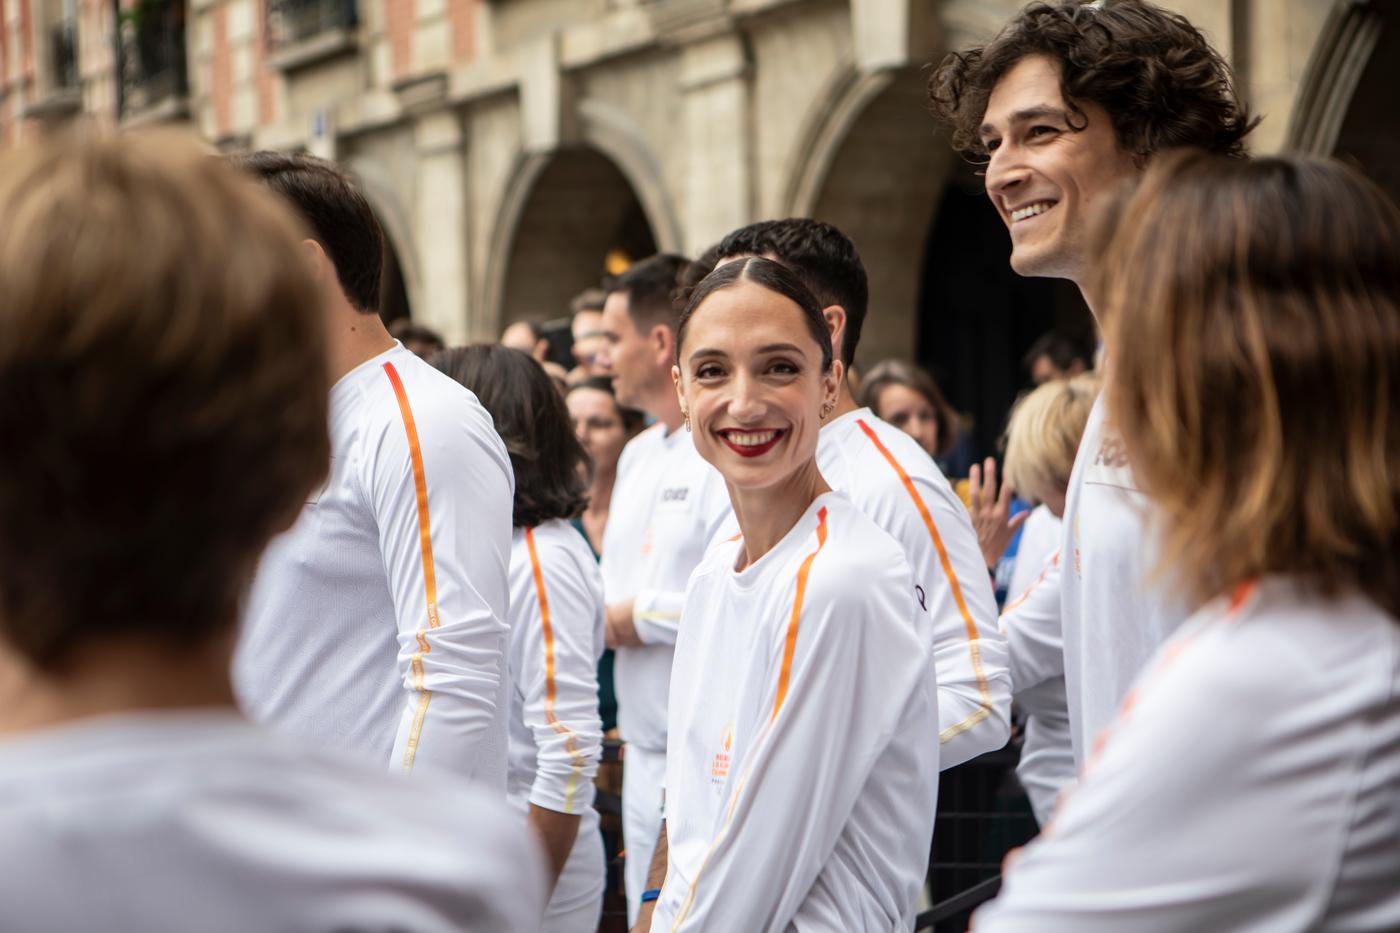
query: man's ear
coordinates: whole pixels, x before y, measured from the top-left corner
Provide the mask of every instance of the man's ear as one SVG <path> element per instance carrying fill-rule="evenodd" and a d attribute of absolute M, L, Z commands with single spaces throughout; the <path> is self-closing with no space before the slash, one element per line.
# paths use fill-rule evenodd
<path fill-rule="evenodd" d="M 833 355 L 838 358 L 844 358 L 843 348 L 847 319 L 846 309 L 839 305 L 831 305 L 824 308 L 822 312 L 831 335 Z"/>
<path fill-rule="evenodd" d="M 308 238 L 301 241 L 304 254 L 311 270 L 317 282 L 322 283 L 329 274 L 333 274 L 333 266 L 322 245 L 316 240 Z"/>
<path fill-rule="evenodd" d="M 651 330 L 650 337 L 657 355 L 658 365 L 667 365 L 674 366 L 675 354 L 675 336 L 671 328 L 663 324 L 656 324 Z"/>

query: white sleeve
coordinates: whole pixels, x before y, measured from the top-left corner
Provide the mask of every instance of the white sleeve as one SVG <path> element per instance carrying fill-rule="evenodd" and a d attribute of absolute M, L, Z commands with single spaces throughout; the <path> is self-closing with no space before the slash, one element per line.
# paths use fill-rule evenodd
<path fill-rule="evenodd" d="M 653 589 L 642 589 L 635 595 L 633 607 L 633 624 L 639 639 L 645 644 L 676 644 L 685 597 L 684 589 L 674 591 Z M 703 524 L 697 531 L 703 552 L 712 544 L 720 531 L 734 524 L 732 518 L 733 513 L 727 490 L 722 481 L 712 478 L 706 484 L 701 509 Z"/>
<path fill-rule="evenodd" d="M 1330 730 L 1304 726 L 1309 674 L 1273 657 L 1241 656 L 1223 639 L 1194 645 L 1179 638 L 1166 644 L 1132 692 L 1075 789 L 1065 794 L 1049 826 L 1011 863 L 1000 897 L 977 913 L 972 927 L 978 933 L 1036 930 L 1040 933 L 1089 933 L 1130 930 L 1141 933 L 1193 930 L 1297 930 L 1314 928 L 1317 904 L 1305 905 L 1306 898 L 1327 900 L 1317 885 L 1330 884 L 1338 863 L 1351 794 L 1346 777 L 1350 764 L 1338 745 L 1327 746 Z M 1294 681 L 1281 690 L 1276 678 Z"/>
<path fill-rule="evenodd" d="M 406 695 L 390 767 L 405 770 L 427 765 L 470 777 L 480 773 L 483 740 L 492 735 L 506 666 L 508 579 L 513 483 L 504 449 L 484 414 L 454 399 L 451 411 L 431 398 L 418 407 L 395 380 L 403 427 L 387 430 L 368 456 L 366 486 L 378 526 L 380 546 L 395 611 L 399 642 L 398 667 Z"/>
<path fill-rule="evenodd" d="M 602 731 L 598 707 L 597 662 L 595 643 L 597 621 L 602 610 L 601 582 L 595 565 L 584 568 L 568 550 L 526 529 L 526 545 L 530 557 L 532 580 L 521 605 L 511 607 L 516 624 L 528 625 L 516 688 L 523 697 L 525 725 L 533 732 L 536 748 L 536 775 L 528 799 L 531 804 L 561 813 L 580 814 L 593 803 L 593 779 L 601 753 Z"/>
<path fill-rule="evenodd" d="M 940 729 L 940 770 L 944 770 L 1005 745 L 1010 735 L 1011 684 L 1007 666 L 1005 641 L 996 625 L 996 604 L 991 582 L 965 507 L 946 488 L 941 492 L 923 478 L 915 478 L 901 491 L 913 501 L 914 509 L 898 508 L 891 517 L 926 602 L 932 625 L 934 662 L 937 676 Z"/>
<path fill-rule="evenodd" d="M 1059 553 L 1057 549 L 1047 560 L 1038 577 L 1024 592 L 1005 607 L 999 621 L 999 627 L 1006 640 L 1013 691 L 1023 691 L 1047 680 L 1064 674 L 1064 662 L 1061 618 Z"/>
<path fill-rule="evenodd" d="M 675 931 L 728 930 L 786 930 L 829 858 L 878 756 L 889 741 L 919 682 L 927 677 L 928 651 L 911 624 L 916 607 L 906 568 L 899 565 L 876 579 L 833 579 L 808 594 L 785 698 L 756 740 L 728 807 L 729 816 L 680 904 Z M 830 761 L 836 736 L 843 764 L 814 778 L 814 763 Z M 812 573 L 840 576 L 840 570 L 818 560 Z"/>

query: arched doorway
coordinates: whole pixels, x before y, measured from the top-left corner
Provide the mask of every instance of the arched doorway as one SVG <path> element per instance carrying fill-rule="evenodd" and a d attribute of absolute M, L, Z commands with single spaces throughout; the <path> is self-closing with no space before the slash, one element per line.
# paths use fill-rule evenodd
<path fill-rule="evenodd" d="M 1092 318 L 1076 286 L 1064 280 L 1021 277 L 1009 267 L 1011 244 L 1006 227 L 987 197 L 977 167 L 958 160 L 928 224 L 922 264 L 917 359 L 932 371 L 953 406 L 970 418 L 972 457 L 994 453 L 1008 410 L 1028 382 L 1022 359 L 1032 343 L 1043 334 L 1056 330 L 1088 352 L 1095 342 Z"/>
<path fill-rule="evenodd" d="M 614 261 L 642 259 L 656 251 L 656 238 L 643 207 L 625 176 L 610 159 L 590 147 L 574 147 L 556 151 L 535 179 L 513 231 L 503 232 L 511 237 L 500 294 L 499 319 L 501 328 L 516 321 L 554 322 L 567 315 L 570 300 L 583 289 L 597 286 L 606 274 L 610 255 Z"/>
<path fill-rule="evenodd" d="M 386 234 L 384 238 L 383 261 L 380 292 L 379 313 L 386 326 L 397 320 L 413 318 L 402 267 L 396 250 L 390 238 Z"/>

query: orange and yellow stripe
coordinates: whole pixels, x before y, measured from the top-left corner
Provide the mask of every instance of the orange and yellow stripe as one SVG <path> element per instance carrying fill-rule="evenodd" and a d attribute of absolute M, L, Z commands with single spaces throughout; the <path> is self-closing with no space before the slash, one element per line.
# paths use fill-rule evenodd
<path fill-rule="evenodd" d="M 395 394 L 406 432 L 415 487 L 421 556 L 423 566 L 426 603 L 426 624 L 416 632 L 418 650 L 411 659 L 413 687 L 419 698 L 410 732 L 404 752 L 403 768 L 406 772 L 412 770 L 432 693 L 424 686 L 425 676 L 423 658 L 432 648 L 426 637 L 427 632 L 439 627 L 436 586 L 425 470 L 416 424 L 402 380 L 391 362 L 384 362 L 383 368 Z"/>
<path fill-rule="evenodd" d="M 571 773 L 566 786 L 563 813 L 574 813 L 574 801 L 578 785 L 585 767 L 585 759 L 577 747 L 576 734 L 556 717 L 555 642 L 549 605 L 541 564 L 536 547 L 532 528 L 525 528 L 524 535 L 531 563 L 534 583 L 539 606 L 545 651 L 545 673 L 546 679 L 545 712 L 546 720 L 556 733 L 565 737 L 565 744 L 571 760 Z"/>
<path fill-rule="evenodd" d="M 937 553 L 941 567 L 964 623 L 973 670 L 977 681 L 979 696 L 979 709 L 965 719 L 942 730 L 939 737 L 941 744 L 971 729 L 991 715 L 993 708 L 985 672 L 980 654 L 979 633 L 963 594 L 961 585 L 954 571 L 941 535 L 928 508 L 911 477 L 864 419 L 857 419 L 857 424 L 896 473 L 919 513 Z"/>

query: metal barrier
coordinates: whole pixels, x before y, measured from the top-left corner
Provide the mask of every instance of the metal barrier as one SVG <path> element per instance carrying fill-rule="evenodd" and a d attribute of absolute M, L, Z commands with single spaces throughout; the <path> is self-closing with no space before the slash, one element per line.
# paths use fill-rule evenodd
<path fill-rule="evenodd" d="M 122 14 L 121 28 L 120 111 L 124 115 L 150 108 L 170 98 L 187 96 L 189 89 L 185 41 L 186 9 L 184 0 L 140 0 Z"/>

